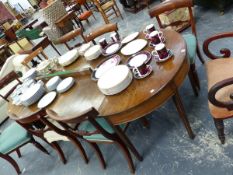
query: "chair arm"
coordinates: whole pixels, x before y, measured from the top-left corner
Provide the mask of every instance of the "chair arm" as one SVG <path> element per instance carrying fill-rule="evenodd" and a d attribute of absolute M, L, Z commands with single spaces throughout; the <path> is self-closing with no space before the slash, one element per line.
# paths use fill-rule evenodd
<path fill-rule="evenodd" d="M 210 37 L 204 41 L 203 46 L 203 50 L 207 57 L 211 58 L 212 59 L 223 58 L 227 58 L 231 56 L 231 51 L 227 48 L 223 48 L 219 50 L 221 51 L 219 51 L 221 55 L 219 56 L 214 54 L 210 52 L 209 47 L 210 43 L 216 40 L 223 39 L 221 38 L 233 37 L 233 32 L 223 32 L 225 33 L 220 33 L 216 35 Z"/>
<path fill-rule="evenodd" d="M 208 98 L 210 102 L 214 105 L 219 107 L 226 108 L 229 110 L 233 110 L 233 92 L 231 95 L 230 93 L 230 99 L 231 97 L 232 101 L 228 101 L 226 102 L 220 101 L 215 97 L 217 92 L 221 89 L 225 87 L 233 84 L 233 77 L 231 78 L 229 78 L 221 81 L 217 83 L 211 87 L 208 93 Z"/>

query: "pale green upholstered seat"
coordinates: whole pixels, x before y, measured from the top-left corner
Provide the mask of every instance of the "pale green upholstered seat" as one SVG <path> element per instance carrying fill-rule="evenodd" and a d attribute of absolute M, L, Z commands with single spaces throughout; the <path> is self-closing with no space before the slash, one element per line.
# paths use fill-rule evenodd
<path fill-rule="evenodd" d="M 8 127 L 0 134 L 0 153 L 5 154 L 15 149 L 21 145 L 27 142 L 31 139 L 31 135 L 22 127 L 18 124 L 14 122 Z"/>
<path fill-rule="evenodd" d="M 196 46 L 197 48 L 196 43 L 197 45 L 196 41 L 196 37 L 192 34 L 187 34 L 183 35 L 183 36 L 186 42 L 187 47 L 187 51 L 188 57 L 190 61 L 190 64 L 193 64 L 195 62 L 196 50 Z"/>
<path fill-rule="evenodd" d="M 81 131 L 93 132 L 97 130 L 96 129 L 89 121 L 86 121 L 81 123 L 78 129 Z M 107 123 L 105 119 L 101 118 L 100 118 L 96 119 L 96 120 L 100 126 L 108 132 L 112 134 L 113 132 L 114 134 L 114 131 L 112 127 Z M 108 139 L 101 134 L 95 134 L 88 136 L 84 136 L 83 138 L 87 140 L 98 141 L 112 141 Z M 123 131 L 126 126 L 126 124 L 122 124 L 121 126 L 120 124 L 121 129 L 123 129 Z"/>

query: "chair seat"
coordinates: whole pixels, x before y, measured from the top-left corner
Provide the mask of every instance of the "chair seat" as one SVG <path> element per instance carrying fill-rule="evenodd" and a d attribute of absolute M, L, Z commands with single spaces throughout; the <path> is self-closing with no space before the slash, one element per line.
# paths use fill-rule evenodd
<path fill-rule="evenodd" d="M 229 58 L 222 58 L 220 59 L 212 60 L 207 63 L 206 62 L 206 66 L 208 85 L 208 90 L 215 84 L 225 79 L 233 77 L 233 59 Z M 222 108 L 214 106 L 212 103 L 208 102 L 210 112 L 213 117 L 217 119 L 221 119 L 228 118 L 231 116 L 233 116 L 233 111 L 230 111 L 225 108 Z M 228 97 L 233 93 L 233 85 L 230 85 L 219 90 L 216 95 L 216 99 L 220 100 L 221 101 L 230 101 L 232 100 Z"/>
<path fill-rule="evenodd" d="M 183 35 L 183 36 L 186 42 L 187 46 L 188 57 L 190 61 L 190 64 L 193 64 L 195 62 L 196 50 L 196 43 L 197 45 L 196 41 L 196 37 L 192 34 L 187 34 Z"/>
<path fill-rule="evenodd" d="M 86 121 L 81 123 L 78 129 L 81 131 L 93 132 L 97 130 L 96 129 L 89 121 Z M 109 141 L 107 142 L 112 141 L 108 139 L 101 134 L 94 134 L 89 136 L 84 136 L 83 138 L 87 139 L 85 140 L 96 141 Z M 100 118 L 96 119 L 96 120 L 102 128 L 104 128 L 107 132 L 112 133 L 114 133 L 113 128 L 107 123 L 105 119 L 101 118 Z M 123 131 L 126 126 L 126 124 L 122 124 L 121 126 L 120 124 L 121 129 L 123 129 Z"/>
<path fill-rule="evenodd" d="M 23 144 L 28 142 L 31 138 L 31 135 L 22 127 L 18 124 L 14 122 L 8 127 L 0 134 L 0 151 L 2 154 L 6 154 L 15 149 Z"/>
<path fill-rule="evenodd" d="M 86 11 L 84 12 L 80 15 L 78 17 L 81 21 L 83 20 L 87 20 L 92 14 L 92 11 Z"/>
<path fill-rule="evenodd" d="M 107 2 L 100 7 L 104 10 L 104 11 L 109 9 L 110 7 L 114 6 L 114 2 L 113 1 L 109 1 Z"/>

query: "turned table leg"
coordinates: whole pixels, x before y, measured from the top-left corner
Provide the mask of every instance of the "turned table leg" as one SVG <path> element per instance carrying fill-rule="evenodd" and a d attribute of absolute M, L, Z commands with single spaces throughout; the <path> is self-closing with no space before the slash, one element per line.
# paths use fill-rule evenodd
<path fill-rule="evenodd" d="M 215 126 L 217 130 L 218 134 L 218 136 L 222 144 L 226 143 L 225 142 L 224 126 L 224 123 L 222 119 L 214 119 Z"/>

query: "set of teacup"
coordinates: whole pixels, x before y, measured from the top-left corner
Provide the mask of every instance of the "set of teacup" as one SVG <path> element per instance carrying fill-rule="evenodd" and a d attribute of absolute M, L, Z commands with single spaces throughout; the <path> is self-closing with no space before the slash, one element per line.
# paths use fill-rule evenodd
<path fill-rule="evenodd" d="M 147 26 L 146 27 L 144 31 L 143 31 L 146 35 L 146 39 L 150 40 L 150 46 L 153 47 L 154 47 L 154 49 L 151 53 L 154 58 L 156 58 L 156 60 L 160 62 L 164 61 L 168 59 L 172 56 L 172 52 L 168 49 L 166 47 L 165 42 L 165 38 L 162 32 L 156 29 L 157 28 L 153 25 L 155 24 L 151 24 Z"/>
<path fill-rule="evenodd" d="M 110 34 L 110 37 L 112 41 L 111 42 L 107 42 L 106 38 L 101 38 L 98 43 L 104 51 L 104 48 L 105 50 L 107 46 L 111 43 L 121 42 L 120 41 L 120 35 L 116 32 L 114 32 Z"/>

